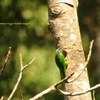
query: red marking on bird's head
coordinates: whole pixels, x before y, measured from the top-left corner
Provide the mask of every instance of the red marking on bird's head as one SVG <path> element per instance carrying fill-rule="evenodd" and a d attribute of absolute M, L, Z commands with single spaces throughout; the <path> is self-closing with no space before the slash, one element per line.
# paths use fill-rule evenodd
<path fill-rule="evenodd" d="M 58 52 L 63 54 L 65 58 L 67 56 L 67 52 L 63 49 L 57 48 L 56 52 L 57 50 Z"/>
<path fill-rule="evenodd" d="M 67 56 L 67 52 L 64 50 L 62 50 L 62 54 L 64 55 L 65 58 Z"/>

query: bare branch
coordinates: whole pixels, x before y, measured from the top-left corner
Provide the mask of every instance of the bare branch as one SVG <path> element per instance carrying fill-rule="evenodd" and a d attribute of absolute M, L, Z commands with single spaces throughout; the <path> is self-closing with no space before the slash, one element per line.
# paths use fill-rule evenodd
<path fill-rule="evenodd" d="M 23 97 L 22 91 L 20 89 L 20 94 L 21 100 L 24 100 Z"/>
<path fill-rule="evenodd" d="M 57 88 L 56 87 L 61 84 L 65 81 L 66 81 L 75 73 L 70 74 L 68 77 L 66 77 L 53 85 L 48 88 L 35 96 L 28 100 L 36 100 L 40 98 L 44 95 L 52 91 L 56 91 Z"/>
<path fill-rule="evenodd" d="M 1 100 L 5 99 L 4 98 L 4 97 L 3 95 L 0 99 Z"/>
<path fill-rule="evenodd" d="M 7 100 L 10 100 L 13 96 L 18 87 L 19 84 L 22 78 L 23 70 L 31 64 L 33 63 L 32 62 L 33 62 L 35 58 L 33 58 L 31 62 L 31 63 L 27 64 L 28 65 L 23 66 L 22 56 L 20 52 L 20 49 L 19 51 L 20 63 L 20 67 L 21 65 L 19 76 L 17 81 L 10 95 Z"/>
<path fill-rule="evenodd" d="M 23 65 L 22 56 L 19 48 L 19 51 L 20 63 L 21 68 L 23 68 Z"/>
<path fill-rule="evenodd" d="M 64 82 L 68 83 L 68 78 L 69 80 L 74 73 L 71 73 L 71 74 L 58 82 L 53 85 L 56 87 Z"/>
<path fill-rule="evenodd" d="M 95 90 L 93 90 L 92 92 L 91 90 L 92 100 L 95 100 Z"/>
<path fill-rule="evenodd" d="M 50 92 L 55 90 L 54 86 L 52 86 L 48 88 L 35 96 L 28 100 L 36 100 L 43 96 L 44 95 Z"/>
<path fill-rule="evenodd" d="M 28 66 L 32 64 L 35 59 L 35 56 L 29 63 L 24 66 L 23 65 L 23 70 L 27 68 Z"/>
<path fill-rule="evenodd" d="M 19 48 L 19 51 L 20 63 L 22 70 L 21 68 L 22 71 L 28 67 L 28 66 L 32 64 L 35 59 L 35 57 L 27 64 L 24 66 L 23 65 L 22 56 Z"/>
<path fill-rule="evenodd" d="M 0 76 L 2 74 L 6 66 L 11 54 L 11 48 L 10 46 L 6 57 L 5 62 L 1 70 L 0 71 Z"/>
<path fill-rule="evenodd" d="M 93 45 L 94 41 L 93 39 L 90 43 L 89 51 L 86 62 L 85 61 L 85 65 L 86 67 L 90 59 L 92 50 Z"/>
<path fill-rule="evenodd" d="M 57 89 L 57 91 L 64 95 L 69 96 L 75 96 L 84 94 L 92 91 L 98 88 L 100 88 L 100 83 L 96 85 L 82 92 L 78 92 L 72 93 L 63 91 L 59 89 Z"/>
<path fill-rule="evenodd" d="M 10 100 L 14 94 L 17 89 L 18 86 L 21 80 L 22 76 L 22 72 L 21 70 L 17 81 L 13 89 L 13 90 L 7 100 Z"/>
<path fill-rule="evenodd" d="M 76 72 L 73 76 L 73 78 L 68 80 L 68 83 L 73 82 L 75 80 L 82 74 L 86 67 L 89 62 L 91 55 L 93 45 L 94 41 L 93 39 L 90 43 L 89 51 L 86 62 L 85 63 L 85 64 L 78 68 L 80 69 L 77 71 Z"/>

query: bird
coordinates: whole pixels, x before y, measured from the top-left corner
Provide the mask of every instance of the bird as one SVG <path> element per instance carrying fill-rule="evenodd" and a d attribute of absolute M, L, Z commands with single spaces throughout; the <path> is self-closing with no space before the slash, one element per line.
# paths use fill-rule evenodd
<path fill-rule="evenodd" d="M 67 54 L 67 52 L 63 50 L 62 51 L 59 47 L 56 51 L 55 58 L 56 65 L 57 65 L 60 71 L 61 75 L 61 79 L 62 79 L 66 77 L 65 72 L 66 69 L 68 65 L 68 63 L 65 58 Z"/>

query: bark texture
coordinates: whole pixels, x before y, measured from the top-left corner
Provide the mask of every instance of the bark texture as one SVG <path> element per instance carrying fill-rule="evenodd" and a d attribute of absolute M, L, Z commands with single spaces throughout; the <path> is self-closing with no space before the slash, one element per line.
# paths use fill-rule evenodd
<path fill-rule="evenodd" d="M 77 10 L 78 2 L 77 0 L 73 2 L 70 0 L 48 0 L 48 6 L 49 14 L 48 27 L 51 33 L 53 34 L 55 42 L 56 48 L 60 47 L 60 48 L 65 50 L 67 52 L 67 56 L 66 58 L 68 62 L 68 68 L 66 70 L 66 76 L 72 73 L 73 72 L 77 73 L 77 71 L 78 69 L 83 67 L 85 62 L 84 52 L 82 46 L 81 38 L 79 28 L 77 14 Z M 65 91 L 70 92 L 74 92 L 83 91 L 90 87 L 87 73 L 87 69 L 85 69 L 83 73 L 82 73 L 80 77 L 71 83 L 65 83 Z M 75 96 L 65 96 L 65 100 L 92 100 L 91 97 L 91 93 L 86 93 L 86 94 Z"/>

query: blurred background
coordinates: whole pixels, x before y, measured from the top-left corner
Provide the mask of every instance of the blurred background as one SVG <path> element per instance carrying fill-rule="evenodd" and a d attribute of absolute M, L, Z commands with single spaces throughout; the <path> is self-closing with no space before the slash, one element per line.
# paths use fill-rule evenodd
<path fill-rule="evenodd" d="M 48 16 L 47 1 L 45 0 L 0 0 L 0 67 L 1 69 L 3 65 L 5 60 L 8 49 L 11 45 L 12 49 L 12 53 L 9 61 L 6 67 L 6 68 L 0 77 L 0 97 L 4 95 L 4 99 L 8 99 L 7 98 L 11 92 L 15 84 L 19 74 L 20 68 L 20 64 L 19 59 L 18 50 L 20 47 L 23 58 L 23 61 L 24 65 L 30 62 L 33 57 L 35 56 L 36 58 L 34 62 L 24 71 L 22 80 L 21 81 L 17 90 L 12 99 L 13 100 L 21 100 L 20 94 L 20 90 L 21 90 L 25 100 L 27 100 L 38 93 L 47 88 L 56 82 L 60 80 L 59 70 L 56 66 L 54 59 L 55 55 L 55 47 L 53 38 L 51 34 L 48 30 L 47 25 Z M 91 86 L 92 86 L 100 82 L 100 29 L 100 0 L 79 0 L 79 4 L 78 11 L 79 22 L 82 39 L 83 46 L 86 58 L 88 53 L 89 48 L 89 44 L 92 39 L 96 40 L 95 41 L 92 54 L 91 59 L 88 65 L 88 70 L 90 82 Z M 40 100 L 63 100 L 63 96 L 57 93 L 53 92 L 52 92 L 39 99 Z M 100 89 L 97 89 L 95 94 L 96 98 L 96 100 L 100 100 Z M 12 24 L 1 24 L 3 23 L 14 23 Z M 13 24 L 16 23 L 18 24 Z M 19 24 L 22 23 L 24 24 Z"/>

